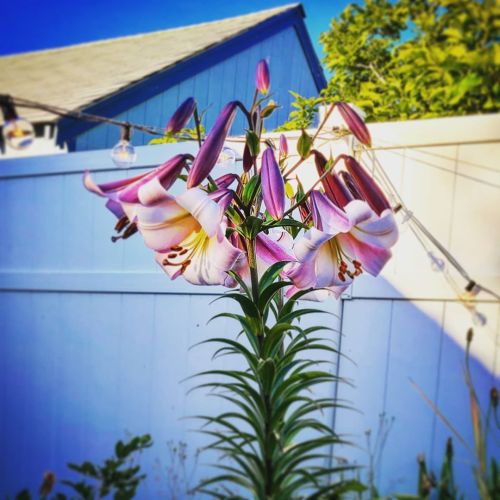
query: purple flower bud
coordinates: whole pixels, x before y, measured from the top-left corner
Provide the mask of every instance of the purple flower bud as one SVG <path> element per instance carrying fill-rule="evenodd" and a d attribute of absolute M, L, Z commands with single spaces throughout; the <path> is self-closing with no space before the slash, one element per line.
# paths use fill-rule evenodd
<path fill-rule="evenodd" d="M 268 94 L 270 87 L 270 79 L 269 68 L 267 63 L 264 59 L 258 62 L 256 73 L 256 86 L 258 91 L 263 94 Z"/>
<path fill-rule="evenodd" d="M 284 213 L 285 193 L 284 181 L 279 167 L 274 155 L 274 152 L 272 148 L 267 148 L 263 155 L 261 173 L 261 181 L 262 195 L 265 206 L 271 217 L 277 220 L 282 218 Z"/>
<path fill-rule="evenodd" d="M 179 106 L 170 119 L 168 123 L 166 128 L 166 132 L 172 134 L 176 134 L 180 132 L 186 125 L 189 121 L 194 111 L 196 106 L 196 102 L 194 98 L 190 97 Z"/>
<path fill-rule="evenodd" d="M 286 136 L 283 134 L 281 134 L 279 140 L 279 154 L 280 158 L 282 157 L 286 157 L 288 154 L 288 144 Z"/>
<path fill-rule="evenodd" d="M 349 194 L 339 178 L 333 172 L 327 175 L 321 180 L 326 195 L 329 200 L 342 209 L 352 198 Z M 316 150 L 310 151 L 314 154 L 315 164 L 318 174 L 321 177 L 325 172 L 327 161 L 326 157 L 323 154 Z"/>
<path fill-rule="evenodd" d="M 346 124 L 349 129 L 358 140 L 367 147 L 371 147 L 371 137 L 369 132 L 363 120 L 355 110 L 348 104 L 344 102 L 337 102 L 336 104 L 342 117 Z"/>
<path fill-rule="evenodd" d="M 373 179 L 356 160 L 356 159 L 350 156 L 344 156 L 344 160 L 348 171 L 351 175 L 354 182 L 359 191 L 373 210 L 380 215 L 385 210 L 390 208 L 389 202 L 380 188 Z"/>
<path fill-rule="evenodd" d="M 236 180 L 240 177 L 236 174 L 229 173 L 221 176 L 216 179 L 215 178 L 215 183 L 219 189 L 227 188 Z"/>
<path fill-rule="evenodd" d="M 339 174 L 343 182 L 344 187 L 347 187 L 348 192 L 351 196 L 351 200 L 353 198 L 361 200 L 364 200 L 364 198 L 353 179 L 351 175 L 346 171 L 342 170 Z"/>
<path fill-rule="evenodd" d="M 216 121 L 207 138 L 201 147 L 193 163 L 187 179 L 187 188 L 191 188 L 200 184 L 210 173 L 217 162 L 224 145 L 224 143 L 236 114 L 238 104 L 235 100 L 227 104 L 222 111 Z"/>
<path fill-rule="evenodd" d="M 244 172 L 248 172 L 251 168 L 253 164 L 253 157 L 247 143 L 246 143 L 244 148 L 243 155 L 243 168 Z"/>

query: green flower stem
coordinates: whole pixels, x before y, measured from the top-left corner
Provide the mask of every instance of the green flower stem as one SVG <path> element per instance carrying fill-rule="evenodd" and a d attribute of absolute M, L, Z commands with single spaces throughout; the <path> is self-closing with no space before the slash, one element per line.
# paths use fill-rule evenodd
<path fill-rule="evenodd" d="M 246 238 L 247 251 L 247 255 L 251 278 L 251 283 L 252 295 L 254 303 L 258 305 L 259 299 L 259 280 L 258 276 L 256 256 L 255 239 Z M 256 334 L 258 335 L 262 335 L 262 330 Z"/>

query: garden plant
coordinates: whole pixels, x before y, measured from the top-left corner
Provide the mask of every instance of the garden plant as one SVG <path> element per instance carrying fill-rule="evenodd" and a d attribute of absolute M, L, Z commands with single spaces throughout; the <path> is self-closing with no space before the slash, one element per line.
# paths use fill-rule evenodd
<path fill-rule="evenodd" d="M 327 466 L 332 447 L 346 441 L 322 420 L 322 413 L 341 405 L 334 398 L 314 395 L 316 385 L 338 383 L 340 378 L 321 362 L 313 359 L 315 350 L 337 356 L 336 346 L 329 342 L 327 320 L 310 327 L 304 326 L 304 316 L 325 311 L 305 305 L 305 300 L 315 301 L 337 296 L 364 273 L 377 276 L 390 257 L 399 233 L 391 207 L 378 185 L 353 156 L 343 154 L 327 158 L 315 148 L 315 142 L 329 115 L 336 109 L 344 121 L 345 128 L 361 145 L 370 146 L 370 135 L 359 114 L 347 102 L 333 102 L 314 136 L 303 131 L 293 155 L 283 135 L 276 144 L 262 136 L 265 120 L 278 106 L 270 99 L 270 78 L 268 64 L 262 60 L 257 67 L 255 96 L 249 107 L 236 100 L 225 105 L 212 129 L 204 139 L 194 99 L 187 99 L 173 115 L 166 134 L 181 136 L 193 116 L 200 148 L 196 155 L 178 154 L 150 172 L 99 185 L 87 172 L 83 181 L 88 190 L 107 199 L 106 205 L 117 217 L 115 241 L 124 240 L 138 232 L 153 251 L 157 262 L 171 279 L 181 278 L 194 285 L 224 285 L 230 289 L 223 297 L 235 302 L 240 311 L 218 314 L 235 322 L 235 336 L 209 339 L 217 355 L 238 356 L 240 369 L 214 369 L 201 372 L 200 386 L 215 391 L 227 404 L 223 414 L 202 416 L 202 430 L 213 439 L 208 447 L 218 453 L 217 473 L 199 484 L 196 490 L 221 498 L 255 497 L 260 499 L 331 498 L 361 486 L 347 473 L 353 466 L 334 462 Z M 247 131 L 240 169 L 217 178 L 211 176 L 224 147 L 233 120 L 239 111 L 247 118 Z M 297 168 L 310 158 L 318 173 L 315 183 L 306 191 L 296 174 Z"/>

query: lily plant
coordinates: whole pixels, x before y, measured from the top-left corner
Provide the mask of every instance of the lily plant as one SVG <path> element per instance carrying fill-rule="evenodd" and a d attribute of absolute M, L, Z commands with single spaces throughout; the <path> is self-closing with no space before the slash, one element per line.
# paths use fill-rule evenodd
<path fill-rule="evenodd" d="M 346 102 L 333 102 L 314 136 L 303 131 L 297 145 L 297 155 L 291 155 L 286 137 L 282 135 L 276 145 L 263 135 L 264 121 L 278 107 L 270 98 L 270 76 L 267 61 L 261 61 L 257 67 L 255 96 L 249 108 L 237 100 L 226 104 L 206 138 L 201 137 L 201 122 L 194 99 L 185 100 L 166 126 L 169 132 L 179 132 L 194 118 L 200 148 L 195 156 L 179 154 L 150 172 L 100 185 L 86 172 L 83 185 L 90 191 L 107 199 L 106 205 L 117 217 L 115 241 L 138 233 L 155 255 L 155 260 L 171 280 L 182 278 L 194 285 L 223 285 L 230 290 L 222 296 L 235 302 L 241 311 L 217 315 L 236 321 L 235 337 L 209 339 L 219 346 L 215 354 L 239 356 L 241 369 L 210 369 L 198 375 L 217 379 L 199 384 L 210 389 L 227 403 L 227 410 L 219 415 L 202 416 L 203 431 L 213 438 L 209 448 L 220 453 L 216 474 L 199 485 L 198 490 L 219 498 L 248 498 L 286 500 L 297 498 L 334 498 L 346 490 L 359 487 L 346 472 L 353 467 L 330 459 L 333 446 L 346 442 L 323 420 L 322 413 L 342 405 L 336 399 L 319 397 L 314 393 L 319 384 L 337 384 L 341 379 L 321 362 L 311 359 L 315 350 L 336 358 L 340 353 L 325 338 L 331 328 L 324 324 L 306 328 L 301 320 L 305 315 L 324 311 L 301 305 L 303 300 L 322 300 L 330 296 L 338 298 L 349 285 L 365 273 L 377 276 L 391 256 L 391 248 L 399 236 L 391 207 L 379 186 L 357 160 L 348 154 L 328 159 L 313 146 L 332 111 L 337 107 L 348 131 L 363 145 L 370 148 L 371 136 L 360 115 Z M 237 113 L 243 113 L 247 124 L 241 167 L 218 178 L 211 177 Z M 297 168 L 309 159 L 318 178 L 307 192 L 296 175 Z M 182 184 L 181 194 L 172 194 L 173 183 Z"/>

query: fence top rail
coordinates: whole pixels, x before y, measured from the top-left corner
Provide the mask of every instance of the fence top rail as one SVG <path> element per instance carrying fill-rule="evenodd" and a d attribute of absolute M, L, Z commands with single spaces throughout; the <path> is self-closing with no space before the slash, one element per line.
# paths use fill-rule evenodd
<path fill-rule="evenodd" d="M 492 114 L 405 121 L 406 122 L 386 122 L 368 124 L 373 138 L 373 150 L 453 146 L 495 143 L 500 142 L 500 113 Z M 99 171 L 107 171 L 120 170 L 112 162 L 109 149 L 73 153 L 0 159 L 0 179 L 19 177 L 26 177 L 80 173 L 86 170 Z M 138 160 L 131 170 L 157 166 L 176 154 L 183 153 L 195 154 L 198 148 L 195 141 L 159 145 L 137 146 Z M 228 146 L 241 149 L 242 137 L 234 137 L 227 140 Z M 293 131 L 285 133 L 290 140 L 298 139 L 301 131 Z M 279 138 L 279 133 L 265 134 L 271 138 Z"/>
<path fill-rule="evenodd" d="M 87 170 L 96 171 L 121 171 L 113 162 L 110 155 L 110 149 L 105 150 L 98 150 L 39 156 L 12 158 L 0 160 L 0 179 L 19 177 L 28 177 L 52 175 L 61 175 L 70 173 L 81 173 Z M 176 154 L 185 153 L 195 154 L 198 149 L 197 143 L 189 141 L 169 144 L 149 146 L 139 146 L 135 148 L 137 153 L 137 160 L 133 167 L 126 170 L 134 170 L 158 166 Z"/>

